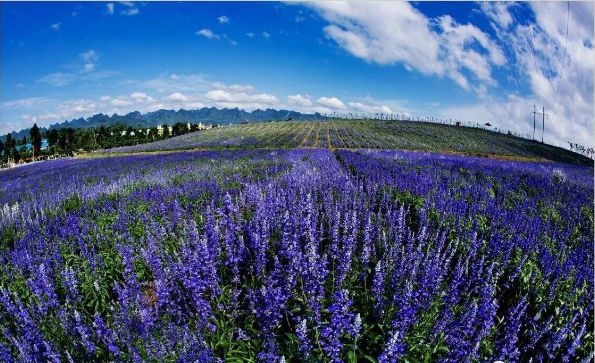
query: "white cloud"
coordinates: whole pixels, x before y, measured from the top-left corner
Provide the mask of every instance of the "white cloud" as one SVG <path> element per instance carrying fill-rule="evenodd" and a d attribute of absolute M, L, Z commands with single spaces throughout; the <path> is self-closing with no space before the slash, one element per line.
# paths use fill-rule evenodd
<path fill-rule="evenodd" d="M 295 104 L 299 106 L 308 107 L 314 105 L 309 96 L 305 96 L 298 94 L 295 95 L 290 95 L 287 97 L 290 103 Z"/>
<path fill-rule="evenodd" d="M 197 35 L 203 36 L 209 39 L 220 39 L 220 36 L 217 34 L 213 33 L 210 29 L 206 28 L 200 30 L 195 33 Z"/>
<path fill-rule="evenodd" d="M 450 78 L 465 89 L 479 90 L 478 86 L 472 88 L 468 78 L 461 70 L 465 69 L 471 73 L 479 84 L 496 85 L 491 76 L 492 65 L 502 65 L 503 56 L 487 35 L 472 24 L 461 25 L 457 23 L 448 15 L 432 21 L 407 2 L 322 2 L 308 4 L 321 14 L 330 24 L 323 29 L 327 36 L 351 54 L 367 61 L 385 65 L 398 63 L 427 75 L 433 75 Z M 475 41 L 481 49 L 475 49 L 467 45 Z M 414 28 L 415 36 L 411 36 Z"/>
<path fill-rule="evenodd" d="M 513 22 L 513 18 L 510 12 L 509 13 L 509 8 L 515 4 L 511 2 L 491 1 L 487 1 L 485 2 L 480 2 L 480 6 L 483 13 L 490 19 L 496 23 L 496 25 L 504 29 L 508 28 Z"/>
<path fill-rule="evenodd" d="M 132 104 L 133 103 L 123 97 L 117 97 L 111 101 L 112 105 L 116 106 L 117 107 L 128 106 Z"/>
<path fill-rule="evenodd" d="M 328 114 L 335 112 L 383 112 L 392 103 L 368 98 L 350 102 L 346 106 L 344 102 L 335 97 L 321 97 L 316 100 L 309 95 L 299 94 L 288 95 L 283 101 L 273 94 L 257 90 L 253 85 L 239 84 L 226 84 L 219 82 L 209 81 L 205 76 L 198 74 L 176 74 L 166 73 L 154 79 L 146 81 L 130 81 L 125 84 L 136 91 L 126 95 L 103 95 L 95 99 L 79 99 L 60 101 L 48 99 L 22 99 L 2 103 L 2 109 L 15 116 L 8 121 L 2 120 L 4 126 L 18 129 L 29 126 L 33 122 L 38 122 L 41 127 L 53 122 L 61 122 L 67 119 L 90 116 L 97 113 L 111 114 L 115 113 L 124 114 L 133 111 L 148 112 L 160 109 L 195 109 L 204 107 L 237 108 L 248 110 L 272 108 L 279 109 L 290 109 L 310 113 L 318 112 Z M 159 96 L 150 96 L 154 92 L 158 92 Z"/>
<path fill-rule="evenodd" d="M 346 108 L 344 103 L 339 99 L 335 97 L 321 97 L 317 99 L 317 103 L 322 106 L 325 107 L 338 110 L 345 110 Z"/>
<path fill-rule="evenodd" d="M 175 101 L 184 102 L 188 101 L 188 97 L 183 94 L 179 92 L 177 92 L 170 94 L 167 98 L 170 100 Z"/>
<path fill-rule="evenodd" d="M 254 38 L 255 36 L 256 35 L 252 32 L 247 32 L 245 35 L 251 38 Z"/>
<path fill-rule="evenodd" d="M 564 147 L 568 146 L 567 141 L 577 142 L 590 146 L 594 145 L 594 109 L 593 72 L 595 68 L 595 50 L 585 41 L 594 39 L 593 26 L 594 11 L 592 3 L 551 3 L 530 3 L 530 8 L 523 11 L 533 11 L 537 23 L 518 22 L 509 10 L 512 5 L 494 8 L 496 3 L 481 6 L 485 15 L 492 20 L 494 29 L 511 56 L 509 60 L 509 71 L 517 78 L 514 82 L 526 80 L 531 94 L 502 100 L 489 98 L 478 105 L 456 107 L 451 111 L 471 116 L 494 119 L 501 127 L 525 133 L 533 133 L 532 107 L 535 103 L 539 107 L 544 106 L 550 118 L 545 120 L 545 141 Z M 569 28 L 568 37 L 566 37 L 567 19 Z"/>
<path fill-rule="evenodd" d="M 237 104 L 246 103 L 251 103 L 266 104 L 273 105 L 278 101 L 276 97 L 272 95 L 264 93 L 256 94 L 250 94 L 242 92 L 230 92 L 222 89 L 218 89 L 207 92 L 206 97 L 208 99 L 216 102 L 223 103 Z"/>
<path fill-rule="evenodd" d="M 89 50 L 87 51 L 79 54 L 80 59 L 84 62 L 83 68 L 83 72 L 89 72 L 93 70 L 94 70 L 96 64 L 99 58 L 98 53 L 94 50 Z"/>
<path fill-rule="evenodd" d="M 391 108 L 385 105 L 380 105 L 370 104 L 359 102 L 349 102 L 348 104 L 349 108 L 357 112 L 368 113 L 379 113 L 390 114 L 395 112 Z"/>
<path fill-rule="evenodd" d="M 457 24 L 452 17 L 445 15 L 438 19 L 440 27 L 442 30 L 442 43 L 448 50 L 442 58 L 442 62 L 448 64 L 446 74 L 465 89 L 469 89 L 469 83 L 466 77 L 461 74 L 461 69 L 464 68 L 474 74 L 480 85 L 497 85 L 491 74 L 491 64 L 500 66 L 506 62 L 500 49 L 491 41 L 489 37 L 475 26 L 470 24 L 464 25 Z M 488 51 L 487 55 L 481 54 L 466 45 L 474 41 L 478 42 L 484 50 Z"/>
<path fill-rule="evenodd" d="M 268 39 L 271 37 L 271 34 L 265 31 L 263 31 L 262 34 L 263 38 Z"/>
<path fill-rule="evenodd" d="M 61 22 L 57 22 L 59 23 L 52 24 L 51 27 L 54 31 L 59 31 L 61 26 Z"/>
<path fill-rule="evenodd" d="M 199 74 L 180 75 L 176 74 L 169 75 L 165 74 L 156 78 L 145 81 L 130 81 L 131 84 L 138 88 L 156 91 L 163 94 L 169 94 L 177 92 L 205 92 L 211 88 L 212 82 L 208 81 L 203 75 Z"/>
<path fill-rule="evenodd" d="M 217 18 L 217 19 L 219 23 L 224 24 L 229 23 L 230 19 L 230 18 L 224 15 L 221 16 Z"/>
<path fill-rule="evenodd" d="M 46 75 L 38 79 L 36 83 L 47 84 L 54 87 L 60 87 L 68 85 L 73 82 L 76 78 L 76 76 L 72 74 L 68 73 L 60 72 L 54 72 Z"/>
<path fill-rule="evenodd" d="M 130 95 L 130 99 L 131 97 L 135 102 L 139 103 L 140 102 L 153 102 L 154 100 L 153 98 L 145 93 L 141 92 L 135 92 Z"/>
<path fill-rule="evenodd" d="M 212 82 L 211 86 L 217 89 L 227 90 L 233 92 L 250 92 L 254 90 L 254 87 L 250 85 L 246 85 L 234 84 L 228 86 L 220 82 Z"/>
<path fill-rule="evenodd" d="M 98 58 L 98 56 L 95 50 L 89 50 L 87 51 L 79 54 L 79 55 L 83 61 L 88 62 L 92 61 L 96 61 Z"/>
<path fill-rule="evenodd" d="M 120 5 L 124 7 L 124 9 L 120 10 L 118 14 L 126 16 L 131 16 L 140 14 L 140 10 L 137 7 L 137 3 L 133 2 L 132 2 L 122 1 L 124 2 L 119 2 Z M 116 10 L 116 8 L 115 3 L 110 2 L 106 4 L 106 14 L 113 15 L 115 14 Z"/>
<path fill-rule="evenodd" d="M 119 3 L 126 7 L 127 7 L 127 9 L 121 10 L 120 13 L 121 15 L 130 16 L 136 15 L 140 13 L 139 9 L 135 6 L 138 5 L 134 2 L 124 1 Z"/>
<path fill-rule="evenodd" d="M 130 16 L 139 14 L 140 12 L 138 8 L 129 8 L 131 9 L 126 9 L 121 11 L 120 14 L 123 15 Z"/>
<path fill-rule="evenodd" d="M 25 98 L 9 101 L 2 102 L 2 109 L 6 109 L 25 108 L 31 107 L 35 105 L 39 105 L 48 101 L 48 98 L 38 97 L 31 97 L 29 98 Z"/>

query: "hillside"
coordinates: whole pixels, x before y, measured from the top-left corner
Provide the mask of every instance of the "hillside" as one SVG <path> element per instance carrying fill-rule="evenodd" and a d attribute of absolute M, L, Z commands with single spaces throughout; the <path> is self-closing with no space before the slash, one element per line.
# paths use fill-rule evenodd
<path fill-rule="evenodd" d="M 135 152 L 203 148 L 293 148 L 300 147 L 361 149 L 365 148 L 388 149 L 403 149 L 462 153 L 471 155 L 508 157 L 546 160 L 583 165 L 593 165 L 593 161 L 583 156 L 565 149 L 509 135 L 476 128 L 461 127 L 425 122 L 360 120 L 354 121 L 335 120 L 331 121 L 285 122 L 274 122 L 220 127 L 209 130 L 192 133 L 157 142 L 108 150 L 105 152 Z"/>
<path fill-rule="evenodd" d="M 100 113 L 87 118 L 80 118 L 53 124 L 46 128 L 39 128 L 42 133 L 49 129 L 72 128 L 76 129 L 95 128 L 102 126 L 109 126 L 117 124 L 121 124 L 126 126 L 143 128 L 152 127 L 162 124 L 172 125 L 179 122 L 184 123 L 202 123 L 226 125 L 230 124 L 239 124 L 243 122 L 260 122 L 274 120 L 306 120 L 319 119 L 324 117 L 318 113 L 312 114 L 305 114 L 294 111 L 270 109 L 262 110 L 258 109 L 250 112 L 236 108 L 230 109 L 226 108 L 220 109 L 213 107 L 205 107 L 200 109 L 188 110 L 183 109 L 175 110 L 167 110 L 163 109 L 153 112 L 143 113 L 136 111 L 123 115 L 114 114 L 110 116 L 106 114 Z M 29 137 L 29 128 L 10 133 L 13 138 L 21 139 L 25 136 Z M 4 141 L 7 135 L 1 134 L 0 141 Z"/>

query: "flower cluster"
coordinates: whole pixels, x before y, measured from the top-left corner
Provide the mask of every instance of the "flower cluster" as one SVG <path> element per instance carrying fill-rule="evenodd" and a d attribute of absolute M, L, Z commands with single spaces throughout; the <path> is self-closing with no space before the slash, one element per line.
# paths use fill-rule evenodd
<path fill-rule="evenodd" d="M 383 362 L 414 361 L 581 361 L 592 357 L 594 348 L 589 329 L 593 324 L 593 168 L 550 163 L 528 163 L 400 151 L 305 150 L 210 151 L 50 161 L 0 173 L 0 241 L 0 361 L 138 361 L 159 362 L 284 361 L 332 362 L 376 360 Z"/>

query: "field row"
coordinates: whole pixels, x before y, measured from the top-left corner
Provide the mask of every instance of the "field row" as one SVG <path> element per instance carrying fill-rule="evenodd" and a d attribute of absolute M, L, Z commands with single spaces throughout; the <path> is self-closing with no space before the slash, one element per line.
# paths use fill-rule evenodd
<path fill-rule="evenodd" d="M 564 149 L 508 135 L 481 129 L 422 122 L 404 121 L 380 121 L 376 120 L 354 121 L 341 121 L 273 122 L 220 127 L 147 144 L 111 149 L 106 152 L 130 152 L 164 150 L 202 148 L 318 148 L 341 149 L 396 149 L 457 152 L 478 155 L 496 155 L 539 159 L 582 164 L 593 163 L 588 159 Z"/>
<path fill-rule="evenodd" d="M 187 151 L 183 152 L 88 159 L 64 159 L 28 165 L 0 173 L 0 285 L 0 362 L 82 361 L 161 362 L 473 362 L 588 361 L 593 353 L 593 205 L 592 168 L 553 163 L 529 163 L 406 151 L 301 149 L 297 150 L 260 150 Z M 301 124 L 294 135 L 318 145 L 324 141 L 323 125 Z M 265 134 L 264 123 L 258 133 Z"/>

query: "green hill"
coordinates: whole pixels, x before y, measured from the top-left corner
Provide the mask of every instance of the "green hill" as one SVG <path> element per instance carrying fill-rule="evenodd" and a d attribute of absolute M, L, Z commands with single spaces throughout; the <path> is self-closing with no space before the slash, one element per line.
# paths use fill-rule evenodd
<path fill-rule="evenodd" d="M 299 147 L 360 149 L 364 148 L 403 149 L 461 153 L 480 156 L 491 156 L 553 161 L 584 165 L 593 165 L 593 161 L 586 157 L 562 148 L 510 135 L 482 129 L 422 122 L 362 120 L 334 120 L 328 121 L 269 122 L 220 127 L 146 144 L 107 150 L 107 152 L 136 152 L 202 148 L 294 148 Z"/>

